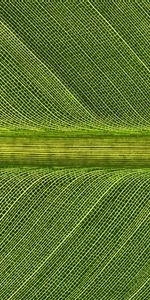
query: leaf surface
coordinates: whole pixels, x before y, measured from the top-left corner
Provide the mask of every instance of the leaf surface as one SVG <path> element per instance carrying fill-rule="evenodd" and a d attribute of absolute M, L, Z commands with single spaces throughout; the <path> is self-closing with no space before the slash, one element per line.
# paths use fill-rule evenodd
<path fill-rule="evenodd" d="M 4 127 L 53 129 L 57 130 L 64 129 L 71 129 L 80 130 L 91 129 L 98 130 L 102 129 L 113 130 L 149 130 L 150 124 L 150 44 L 149 34 L 150 30 L 149 13 L 147 13 L 146 4 L 141 1 L 116 1 L 102 1 L 57 1 L 12 1 L 8 2 L 2 1 L 1 15 L 2 21 L 0 26 L 2 59 L 1 107 L 0 125 Z"/>
<path fill-rule="evenodd" d="M 28 169 L 11 169 L 13 175 L 10 179 L 10 173 L 5 170 L 1 170 L 1 186 L 4 179 L 3 190 L 7 207 L 3 213 L 1 225 L 2 231 L 1 243 L 2 247 L 1 258 L 2 284 L 1 299 L 84 299 L 137 299 L 137 295 L 142 295 L 140 299 L 146 299 L 149 277 L 149 255 L 148 240 L 150 236 L 149 227 L 149 191 L 150 172 L 143 169 L 133 170 L 123 170 L 75 169 L 52 170 L 48 169 Z"/>

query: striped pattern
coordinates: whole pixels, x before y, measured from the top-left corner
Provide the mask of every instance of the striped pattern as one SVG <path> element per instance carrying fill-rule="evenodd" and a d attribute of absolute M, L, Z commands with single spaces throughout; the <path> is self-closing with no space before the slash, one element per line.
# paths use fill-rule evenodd
<path fill-rule="evenodd" d="M 150 168 L 150 136 L 109 136 L 103 135 L 98 137 L 61 137 L 63 136 L 55 137 L 15 137 L 0 137 L 0 164 L 4 166 L 10 165 L 31 166 L 69 166 L 82 167 L 86 166 L 99 167 L 132 167 L 136 168 L 143 167 Z"/>
<path fill-rule="evenodd" d="M 150 171 L 142 169 L 134 170 L 122 170 L 78 169 L 64 169 L 60 170 L 44 169 L 1 169 L 0 174 L 1 190 L 5 196 L 5 204 L 3 208 L 1 246 L 2 244 L 1 259 L 1 292 L 0 296 L 1 300 L 10 299 L 14 300 L 29 299 L 108 299 L 141 299 L 148 300 L 149 275 L 149 256 L 148 241 L 150 237 L 149 224 L 149 215 Z"/>
<path fill-rule="evenodd" d="M 1 0 L 1 20 L 0 27 L 1 49 L 1 65 L 2 77 L 1 81 L 0 120 L 0 126 L 15 128 L 38 128 L 59 130 L 62 128 L 66 130 L 73 129 L 77 130 L 81 129 L 134 130 L 150 130 L 150 124 L 150 29 L 150 16 L 147 1 L 122 1 L 118 0 L 100 1 L 9 1 Z"/>
<path fill-rule="evenodd" d="M 0 300 L 150 300 L 150 256 L 149 251 L 150 229 L 149 225 L 150 203 L 150 20 L 150 5 L 148 0 L 37 0 L 1 0 L 0 7 L 0 179 L 1 222 L 0 253 Z"/>

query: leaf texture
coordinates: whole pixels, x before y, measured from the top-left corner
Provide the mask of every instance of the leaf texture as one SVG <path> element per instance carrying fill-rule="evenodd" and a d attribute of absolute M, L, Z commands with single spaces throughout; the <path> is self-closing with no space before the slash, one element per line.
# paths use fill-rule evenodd
<path fill-rule="evenodd" d="M 35 135 L 27 136 L 4 136 L 0 137 L 0 165 L 4 167 L 10 166 L 42 166 L 40 167 L 49 166 L 72 167 L 111 167 L 116 168 L 120 167 L 137 168 L 150 168 L 150 138 L 147 134 L 143 136 L 141 135 L 106 135 L 104 134 L 100 136 L 72 136 L 67 137 L 62 135 L 58 136 L 33 136 Z"/>
<path fill-rule="evenodd" d="M 133 170 L 105 170 L 80 168 L 82 169 L 64 169 L 60 170 L 44 169 L 19 169 L 1 170 L 0 177 L 6 204 L 3 208 L 1 246 L 2 244 L 1 260 L 2 282 L 1 299 L 13 299 L 17 300 L 26 299 L 127 299 L 147 299 L 149 276 L 149 255 L 148 240 L 150 236 L 149 225 L 149 191 L 150 172 L 143 169 Z"/>
<path fill-rule="evenodd" d="M 0 161 L 1 238 L 0 263 L 1 300 L 150 300 L 150 256 L 149 251 L 150 229 L 150 116 L 150 5 L 148 0 L 57 0 L 21 0 L 1 0 L 0 7 Z"/>
<path fill-rule="evenodd" d="M 149 91 L 150 81 L 150 21 L 147 1 L 88 1 L 2 1 L 0 30 L 1 38 L 1 67 L 2 73 L 0 110 L 1 108 L 0 125 L 4 127 L 25 128 L 38 128 L 63 130 L 76 129 L 95 129 L 150 130 L 150 95 Z"/>

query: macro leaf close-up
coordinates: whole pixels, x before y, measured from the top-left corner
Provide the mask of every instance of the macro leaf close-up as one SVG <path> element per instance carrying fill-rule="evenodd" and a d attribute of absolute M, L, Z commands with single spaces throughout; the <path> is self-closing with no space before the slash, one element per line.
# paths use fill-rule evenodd
<path fill-rule="evenodd" d="M 1 208 L 0 267 L 0 300 L 150 300 L 150 294 L 150 154 L 150 0 L 1 0 L 0 5 L 0 204 Z"/>

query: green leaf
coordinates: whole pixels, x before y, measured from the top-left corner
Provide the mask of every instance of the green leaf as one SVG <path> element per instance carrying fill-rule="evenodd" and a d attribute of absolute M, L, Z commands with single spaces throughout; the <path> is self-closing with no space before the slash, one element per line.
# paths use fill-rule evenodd
<path fill-rule="evenodd" d="M 1 225 L 0 279 L 1 285 L 0 300 L 150 300 L 149 286 L 150 282 L 149 246 L 150 233 L 149 226 L 150 198 L 150 166 L 149 143 L 150 121 L 150 5 L 148 0 L 91 0 L 35 1 L 2 0 L 0 11 L 0 65 L 1 69 L 0 88 L 0 179 Z"/>
<path fill-rule="evenodd" d="M 149 255 L 148 240 L 150 236 L 149 227 L 149 191 L 150 172 L 145 170 L 113 170 L 87 169 L 64 169 L 60 170 L 42 169 L 19 169 L 1 170 L 0 176 L 5 202 L 3 206 L 1 246 L 2 244 L 1 265 L 1 274 L 2 280 L 1 299 L 13 299 L 17 300 L 26 299 L 127 299 L 147 299 L 149 275 Z"/>
<path fill-rule="evenodd" d="M 0 30 L 1 40 L 1 58 L 2 68 L 1 97 L 0 107 L 1 111 L 0 122 L 1 127 L 35 129 L 35 128 L 59 130 L 86 130 L 123 130 L 134 131 L 150 129 L 150 95 L 149 91 L 150 81 L 150 43 L 149 39 L 150 27 L 148 5 L 145 1 L 96 1 L 2 1 Z"/>

